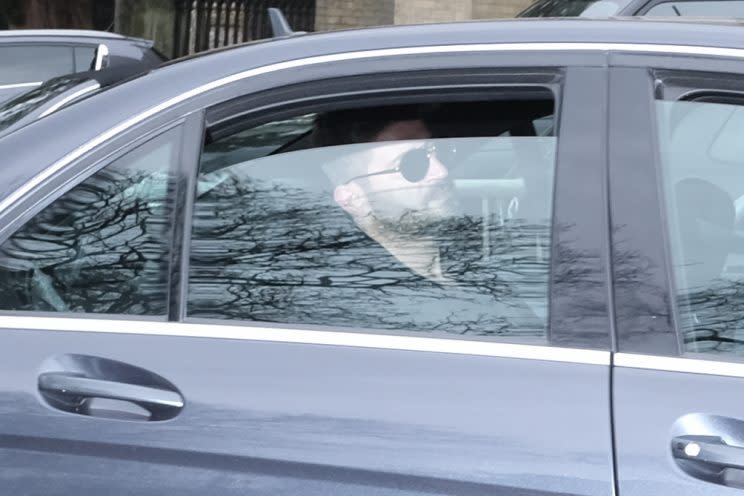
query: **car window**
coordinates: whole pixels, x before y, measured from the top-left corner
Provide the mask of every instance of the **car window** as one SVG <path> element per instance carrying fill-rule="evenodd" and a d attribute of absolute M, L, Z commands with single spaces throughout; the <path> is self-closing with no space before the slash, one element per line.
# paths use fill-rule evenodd
<path fill-rule="evenodd" d="M 168 262 L 174 205 L 173 174 L 179 152 L 180 128 L 173 128 L 115 160 L 49 204 L 0 245 L 0 310 L 105 313 L 136 315 L 165 315 L 167 306 Z"/>
<path fill-rule="evenodd" d="M 75 72 L 81 72 L 91 70 L 93 65 L 96 47 L 94 46 L 76 46 L 74 49 Z"/>
<path fill-rule="evenodd" d="M 489 101 L 388 106 L 307 113 L 268 122 L 245 129 L 209 130 L 204 146 L 194 211 L 187 314 L 192 317 L 392 331 L 545 338 L 548 319 L 548 282 L 553 174 L 557 139 L 550 119 L 554 105 L 550 91 L 546 100 L 529 102 Z"/>
<path fill-rule="evenodd" d="M 658 4 L 649 9 L 645 15 L 650 16 L 663 16 L 668 17 L 672 16 L 715 17 L 744 17 L 744 1 L 732 0 L 722 0 L 720 1 L 683 1 L 667 2 Z"/>
<path fill-rule="evenodd" d="M 4 85 L 34 82 L 42 82 L 53 77 L 74 72 L 73 48 L 68 46 L 34 45 L 15 45 L 11 46 L 0 46 L 0 66 L 2 70 L 0 74 L 0 85 Z"/>
<path fill-rule="evenodd" d="M 703 97 L 686 100 L 660 100 L 656 102 L 663 187 L 668 221 L 668 232 L 678 313 L 677 324 L 684 351 L 744 355 L 744 141 L 740 140 L 744 129 L 744 99 L 723 95 L 707 94 Z"/>

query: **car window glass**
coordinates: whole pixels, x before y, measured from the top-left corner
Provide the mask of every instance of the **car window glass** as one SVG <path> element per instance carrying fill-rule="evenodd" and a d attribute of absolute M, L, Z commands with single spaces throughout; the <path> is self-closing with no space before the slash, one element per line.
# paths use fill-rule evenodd
<path fill-rule="evenodd" d="M 2 70 L 0 74 L 0 85 L 34 82 L 42 82 L 53 77 L 74 72 L 73 53 L 73 47 L 44 45 L 16 45 L 14 46 L 0 46 L 0 66 Z"/>
<path fill-rule="evenodd" d="M 684 350 L 688 352 L 722 353 L 744 355 L 744 146 L 741 136 L 744 131 L 744 107 L 729 103 L 717 103 L 709 97 L 703 101 L 656 101 L 663 185 L 666 203 L 673 274 L 676 288 L 678 313 L 677 323 Z"/>
<path fill-rule="evenodd" d="M 306 114 L 270 122 L 215 139 L 209 132 L 204 149 L 194 212 L 187 315 L 194 317 L 392 331 L 545 338 L 548 319 L 547 305 L 553 177 L 556 143 L 552 125 L 553 100 L 537 102 L 485 102 L 387 107 Z"/>
<path fill-rule="evenodd" d="M 173 170 L 177 162 L 181 128 L 174 128 L 120 157 L 73 188 L 44 208 L 0 246 L 0 310 L 109 313 L 136 315 L 162 315 L 166 313 L 168 273 L 173 207 Z"/>
<path fill-rule="evenodd" d="M 580 17 L 606 17 L 615 15 L 629 2 L 623 2 L 612 0 L 602 0 L 594 2 L 581 12 Z"/>
<path fill-rule="evenodd" d="M 716 17 L 744 17 L 744 1 L 730 0 L 722 0 L 720 1 L 685 1 L 661 3 L 651 8 L 645 15 L 650 16 L 663 16 L 667 17 L 680 16 L 705 17 L 709 16 Z"/>
<path fill-rule="evenodd" d="M 76 46 L 74 50 L 75 72 L 81 72 L 91 70 L 93 65 L 96 47 L 92 46 Z"/>

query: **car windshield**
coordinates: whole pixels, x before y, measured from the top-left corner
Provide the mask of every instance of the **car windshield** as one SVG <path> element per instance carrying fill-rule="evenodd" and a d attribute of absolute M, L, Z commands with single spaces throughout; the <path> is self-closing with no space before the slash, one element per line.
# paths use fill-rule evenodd
<path fill-rule="evenodd" d="M 87 73 L 79 73 L 58 77 L 50 80 L 40 86 L 18 96 L 4 103 L 0 107 L 0 134 L 4 134 L 4 131 L 54 98 L 74 87 L 91 79 Z"/>
<path fill-rule="evenodd" d="M 517 17 L 602 17 L 615 15 L 623 8 L 630 3 L 630 0 L 538 0 L 518 15 Z"/>

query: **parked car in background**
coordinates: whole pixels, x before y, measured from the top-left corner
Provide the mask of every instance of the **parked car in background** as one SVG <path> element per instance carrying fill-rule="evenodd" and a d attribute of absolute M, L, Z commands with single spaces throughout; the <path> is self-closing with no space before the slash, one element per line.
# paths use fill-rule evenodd
<path fill-rule="evenodd" d="M 49 79 L 62 75 L 107 67 L 114 67 L 125 64 L 138 64 L 145 70 L 159 65 L 168 59 L 154 49 L 152 41 L 99 31 L 73 30 L 51 30 L 14 30 L 0 31 L 0 102 L 37 86 Z"/>
<path fill-rule="evenodd" d="M 597 17 L 620 16 L 651 16 L 672 17 L 676 16 L 693 17 L 718 17 L 739 18 L 744 17 L 744 0 L 537 0 L 523 11 L 516 17 Z"/>
<path fill-rule="evenodd" d="M 519 20 L 390 27 L 297 36 L 223 49 L 177 61 L 79 100 L 0 138 L 0 486 L 6 494 L 57 496 L 75 494 L 222 496 L 316 495 L 729 496 L 744 488 L 744 140 L 744 36 L 736 24 L 625 20 Z"/>
<path fill-rule="evenodd" d="M 114 85 L 146 72 L 140 64 L 136 63 L 64 75 L 53 78 L 26 92 L 0 103 L 0 136 L 14 131 L 40 118 L 44 117 L 110 86 Z"/>

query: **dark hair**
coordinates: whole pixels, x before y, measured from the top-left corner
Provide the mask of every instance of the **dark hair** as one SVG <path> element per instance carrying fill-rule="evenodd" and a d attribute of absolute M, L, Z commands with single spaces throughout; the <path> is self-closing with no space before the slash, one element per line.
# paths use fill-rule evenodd
<path fill-rule="evenodd" d="M 422 120 L 426 123 L 431 112 L 430 106 L 414 105 L 396 105 L 389 106 L 349 109 L 333 111 L 321 115 L 315 120 L 314 140 L 314 146 L 334 146 L 370 142 L 388 125 L 395 122 L 413 120 Z"/>

